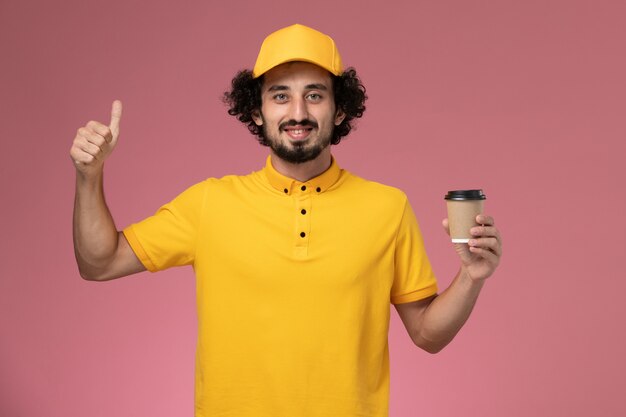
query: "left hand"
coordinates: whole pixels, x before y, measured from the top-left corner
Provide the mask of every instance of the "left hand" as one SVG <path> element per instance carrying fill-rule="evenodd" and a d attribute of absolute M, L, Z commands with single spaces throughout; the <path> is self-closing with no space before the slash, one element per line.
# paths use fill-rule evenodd
<path fill-rule="evenodd" d="M 473 237 L 468 244 L 464 243 L 454 243 L 455 250 L 460 257 L 463 268 L 472 279 L 477 281 L 485 279 L 492 275 L 499 263 L 502 252 L 502 240 L 499 231 L 494 225 L 494 218 L 481 214 L 476 217 L 477 225 L 470 230 Z M 447 217 L 441 222 L 448 235 L 450 235 Z"/>

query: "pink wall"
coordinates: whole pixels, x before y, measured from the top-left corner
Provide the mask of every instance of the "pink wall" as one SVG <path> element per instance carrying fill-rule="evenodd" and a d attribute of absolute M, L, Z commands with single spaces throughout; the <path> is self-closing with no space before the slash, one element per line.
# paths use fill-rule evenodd
<path fill-rule="evenodd" d="M 111 102 L 119 97 L 124 104 L 120 143 L 106 167 L 107 198 L 119 227 L 147 216 L 187 186 L 206 177 L 249 172 L 262 166 L 266 152 L 226 111 L 219 98 L 237 69 L 252 66 L 262 38 L 269 32 L 295 22 L 311 25 L 336 37 L 346 63 L 357 68 L 369 91 L 368 111 L 355 132 L 334 151 L 341 165 L 357 174 L 404 189 L 408 193 L 422 227 L 430 258 L 444 288 L 458 269 L 458 260 L 439 223 L 445 215 L 444 193 L 453 188 L 482 187 L 488 196 L 487 206 L 502 231 L 505 252 L 500 269 L 489 281 L 469 322 L 450 346 L 434 357 L 413 347 L 394 310 L 390 337 L 392 370 L 391 416 L 626 416 L 623 394 L 626 371 L 624 252 L 625 213 L 624 180 L 626 85 L 626 6 L 620 1 L 407 1 L 370 5 L 359 0 L 303 2 L 115 1 L 73 1 L 3 1 L 0 5 L 1 96 L 0 107 L 1 262 L 0 267 L 0 416 L 191 416 L 193 408 L 193 374 L 196 327 L 192 269 L 178 269 L 102 283 L 82 281 L 74 264 L 71 231 L 74 171 L 67 152 L 77 129 L 91 119 L 108 122 Z"/>

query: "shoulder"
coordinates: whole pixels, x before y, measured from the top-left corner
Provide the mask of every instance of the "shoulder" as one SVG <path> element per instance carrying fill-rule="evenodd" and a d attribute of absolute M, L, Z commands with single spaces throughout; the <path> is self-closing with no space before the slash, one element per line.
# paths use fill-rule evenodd
<path fill-rule="evenodd" d="M 209 192 L 217 192 L 235 187 L 243 181 L 240 179 L 245 177 L 234 175 L 227 175 L 219 178 L 215 177 L 210 177 L 200 181 L 193 183 L 179 193 L 178 196 L 200 196 Z"/>
<path fill-rule="evenodd" d="M 224 204 L 231 199 L 240 194 L 249 194 L 245 189 L 252 189 L 253 174 L 241 176 L 239 175 L 227 175 L 219 178 L 215 177 L 210 177 L 192 184 L 182 191 L 172 200 L 167 204 L 168 208 L 181 210 L 194 209 L 204 210 L 208 205 L 217 202 Z"/>
<path fill-rule="evenodd" d="M 238 175 L 232 174 L 219 177 L 209 177 L 188 187 L 182 194 L 193 196 L 198 199 L 204 199 L 208 198 L 213 201 L 219 201 L 230 196 L 245 195 L 258 193 L 259 187 L 258 171 L 245 175 Z"/>
<path fill-rule="evenodd" d="M 260 171 L 255 171 L 248 174 L 241 175 L 239 174 L 228 174 L 220 177 L 216 176 L 206 178 L 189 186 L 188 189 L 226 189 L 242 185 L 256 181 Z"/>
<path fill-rule="evenodd" d="M 364 195 L 371 200 L 379 200 L 395 206 L 404 206 L 407 201 L 407 196 L 405 192 L 398 188 L 393 186 L 370 180 L 364 178 L 346 171 L 346 183 L 347 188 L 351 188 Z"/>
<path fill-rule="evenodd" d="M 408 201 L 407 196 L 404 191 L 396 187 L 384 184 L 376 181 L 368 180 L 354 174 L 346 173 L 347 177 L 340 188 L 344 189 L 342 201 L 351 207 L 358 207 L 365 211 L 371 219 L 386 219 L 394 223 L 399 223 L 407 206 Z"/>
<path fill-rule="evenodd" d="M 250 187 L 258 182 L 260 171 L 256 171 L 246 175 L 231 174 L 220 177 L 214 177 L 208 178 L 199 183 L 209 191 L 216 192 L 231 192 L 238 189 Z"/>

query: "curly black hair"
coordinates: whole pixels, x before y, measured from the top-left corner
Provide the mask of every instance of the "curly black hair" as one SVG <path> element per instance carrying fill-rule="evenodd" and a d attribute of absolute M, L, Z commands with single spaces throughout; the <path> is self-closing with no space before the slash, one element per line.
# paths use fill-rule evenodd
<path fill-rule="evenodd" d="M 228 113 L 247 125 L 248 130 L 257 137 L 260 143 L 265 146 L 269 146 L 269 143 L 265 137 L 262 127 L 255 124 L 252 118 L 253 112 L 260 110 L 262 102 L 261 95 L 261 89 L 264 77 L 254 78 L 252 72 L 248 70 L 240 70 L 231 82 L 232 90 L 224 93 L 223 102 L 229 106 Z M 345 113 L 345 117 L 341 124 L 335 127 L 330 144 L 337 145 L 353 128 L 352 120 L 362 117 L 366 108 L 364 104 L 367 98 L 366 91 L 354 68 L 348 68 L 339 76 L 331 75 L 334 97 L 336 108 L 341 110 Z"/>

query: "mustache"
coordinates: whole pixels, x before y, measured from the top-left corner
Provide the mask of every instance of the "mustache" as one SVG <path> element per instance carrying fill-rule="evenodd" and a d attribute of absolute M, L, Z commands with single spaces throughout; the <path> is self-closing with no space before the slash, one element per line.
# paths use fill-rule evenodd
<path fill-rule="evenodd" d="M 298 126 L 307 127 L 318 128 L 318 124 L 314 121 L 307 119 L 305 119 L 301 121 L 297 121 L 292 119 L 292 120 L 287 121 L 280 124 L 279 127 L 280 130 L 284 130 L 286 127 L 293 126 Z"/>

